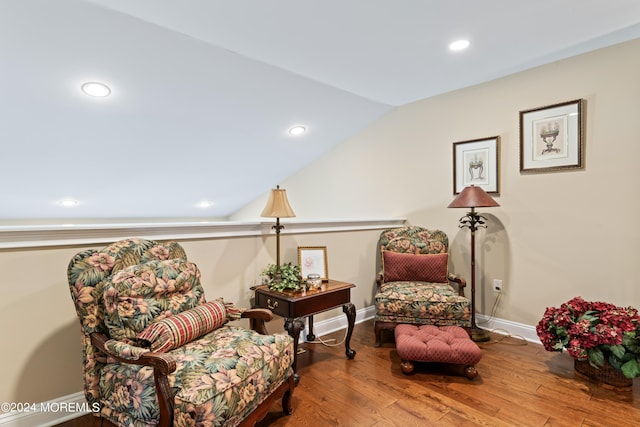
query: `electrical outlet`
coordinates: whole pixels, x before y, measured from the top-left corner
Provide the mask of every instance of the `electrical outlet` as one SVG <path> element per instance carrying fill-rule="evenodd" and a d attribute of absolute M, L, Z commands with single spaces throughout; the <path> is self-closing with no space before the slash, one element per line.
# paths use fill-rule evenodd
<path fill-rule="evenodd" d="M 499 279 L 494 279 L 493 282 L 493 289 L 495 293 L 501 293 L 503 289 L 503 281 Z"/>

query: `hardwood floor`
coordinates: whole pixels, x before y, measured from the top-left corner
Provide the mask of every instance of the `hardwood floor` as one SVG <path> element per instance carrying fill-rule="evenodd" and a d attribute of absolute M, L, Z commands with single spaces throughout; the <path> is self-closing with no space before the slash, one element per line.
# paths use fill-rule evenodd
<path fill-rule="evenodd" d="M 573 426 L 592 427 L 640 425 L 640 380 L 636 379 L 632 392 L 609 391 L 578 377 L 574 379 L 573 360 L 566 354 L 546 352 L 541 346 L 494 334 L 490 343 L 481 343 L 483 357 L 477 366 L 479 376 L 471 381 L 461 376 L 443 374 L 442 367 L 417 363 L 415 373 L 409 376 L 402 374 L 391 334 L 384 335 L 382 347 L 375 349 L 372 320 L 356 325 L 350 346 L 358 352 L 354 360 L 348 360 L 344 354 L 344 345 L 329 347 L 319 344 L 303 344 L 305 351 L 299 355 L 298 365 L 301 378 L 293 396 L 294 414 L 285 417 L 278 403 L 258 426 L 318 427 L 323 426 L 476 426 Z M 87 416 L 59 425 L 66 427 L 91 426 L 92 418 Z M 344 335 L 342 330 L 324 337 L 341 341 Z"/>

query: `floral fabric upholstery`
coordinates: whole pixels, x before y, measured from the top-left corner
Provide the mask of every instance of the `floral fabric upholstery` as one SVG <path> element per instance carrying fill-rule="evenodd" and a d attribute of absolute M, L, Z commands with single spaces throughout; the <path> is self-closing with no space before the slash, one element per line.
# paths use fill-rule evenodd
<path fill-rule="evenodd" d="M 415 324 L 446 325 L 466 325 L 470 318 L 470 303 L 468 299 L 458 295 L 457 291 L 446 283 L 409 282 L 390 282 L 382 284 L 379 291 L 375 296 L 376 310 L 375 319 L 381 321 Z"/>
<path fill-rule="evenodd" d="M 448 249 L 448 237 L 442 230 L 431 230 L 416 226 L 410 226 L 387 230 L 382 232 L 379 241 L 379 247 L 383 250 L 393 251 L 399 253 L 422 254 L 434 254 L 447 253 Z"/>
<path fill-rule="evenodd" d="M 138 263 L 142 260 L 187 258 L 183 248 L 176 243 L 162 243 L 140 239 L 127 239 L 112 244 L 100 250 L 90 249 L 78 253 L 71 259 L 67 272 L 71 294 L 81 326 L 83 350 L 84 384 L 86 398 L 90 404 L 100 403 L 100 393 L 99 389 L 100 373 L 107 360 L 105 355 L 98 352 L 91 342 L 89 334 L 96 332 L 109 335 L 105 323 L 105 313 L 103 299 L 104 280 L 114 272 Z M 112 344 L 114 348 L 126 346 Z"/>
<path fill-rule="evenodd" d="M 184 250 L 176 242 L 164 243 L 140 239 L 128 239 L 113 244 L 101 250 L 86 249 L 73 257 L 67 269 L 71 293 L 81 325 L 84 360 L 85 397 L 90 404 L 97 403 L 101 406 L 101 415 L 117 425 L 136 426 L 150 426 L 158 423 L 159 411 L 152 368 L 120 362 L 102 353 L 91 343 L 90 334 L 98 332 L 107 336 L 106 348 L 126 360 L 136 360 L 149 351 L 135 336 L 155 321 L 176 315 L 206 302 L 198 268 L 187 260 Z M 292 373 L 293 341 L 287 334 L 261 335 L 249 329 L 226 325 L 167 353 L 176 360 L 177 369 L 167 377 L 174 392 L 174 425 L 236 425 L 259 404 Z M 242 310 L 224 302 L 228 321 L 240 318 Z"/>
<path fill-rule="evenodd" d="M 132 339 L 154 321 L 183 312 L 204 303 L 204 291 L 200 283 L 200 272 L 196 265 L 184 259 L 153 260 L 124 268 L 102 281 L 102 287 L 105 315 L 105 322 L 110 337 L 117 340 Z"/>
<path fill-rule="evenodd" d="M 374 298 L 376 310 L 374 321 L 379 322 L 418 324 L 428 324 L 441 326 L 454 325 L 465 327 L 470 326 L 470 301 L 449 283 L 437 283 L 418 281 L 408 279 L 385 282 L 384 277 L 383 264 L 381 260 L 383 251 L 390 251 L 406 254 L 443 254 L 448 252 L 448 237 L 442 230 L 431 230 L 416 226 L 411 226 L 387 230 L 381 233 L 379 241 L 379 264 L 381 268 L 379 276 L 378 290 Z M 454 275 L 447 273 L 446 277 L 451 281 Z"/>
<path fill-rule="evenodd" d="M 176 392 L 175 397 L 174 426 L 219 426 L 236 425 L 260 404 L 290 373 L 293 360 L 293 343 L 291 338 L 286 334 L 262 335 L 249 329 L 232 326 L 224 326 L 198 339 L 167 353 L 174 357 L 177 367 L 176 371 L 169 375 L 169 384 Z M 100 384 L 100 394 L 105 397 L 102 412 L 117 425 L 145 426 L 154 424 L 159 417 L 152 368 L 129 364 L 114 363 L 103 366 Z"/>

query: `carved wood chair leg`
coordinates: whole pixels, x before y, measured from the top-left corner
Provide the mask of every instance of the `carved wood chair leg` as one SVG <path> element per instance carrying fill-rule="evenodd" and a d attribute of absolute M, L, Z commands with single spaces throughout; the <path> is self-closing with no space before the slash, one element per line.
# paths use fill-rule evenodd
<path fill-rule="evenodd" d="M 374 347 L 380 347 L 381 345 L 381 329 L 380 325 L 376 322 L 374 322 L 374 326 L 375 342 Z"/>
<path fill-rule="evenodd" d="M 294 390 L 295 386 L 294 376 L 292 374 L 288 380 L 289 385 L 289 389 L 285 392 L 282 398 L 282 404 L 283 410 L 286 415 L 290 415 L 293 413 L 292 398 L 292 391 Z"/>
<path fill-rule="evenodd" d="M 465 374 L 467 377 L 467 378 L 471 380 L 477 377 L 478 373 L 475 367 L 470 365 L 465 368 Z"/>
<path fill-rule="evenodd" d="M 400 365 L 403 373 L 408 375 L 409 374 L 413 373 L 414 369 L 414 364 L 410 361 L 408 361 L 402 360 Z"/>

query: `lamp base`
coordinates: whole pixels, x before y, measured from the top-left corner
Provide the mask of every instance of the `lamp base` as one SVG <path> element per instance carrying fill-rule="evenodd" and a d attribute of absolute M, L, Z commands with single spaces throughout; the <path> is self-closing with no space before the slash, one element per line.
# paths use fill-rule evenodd
<path fill-rule="evenodd" d="M 489 334 L 486 330 L 479 328 L 476 325 L 469 330 L 469 334 L 472 341 L 477 342 L 485 342 L 490 340 L 490 338 Z"/>

